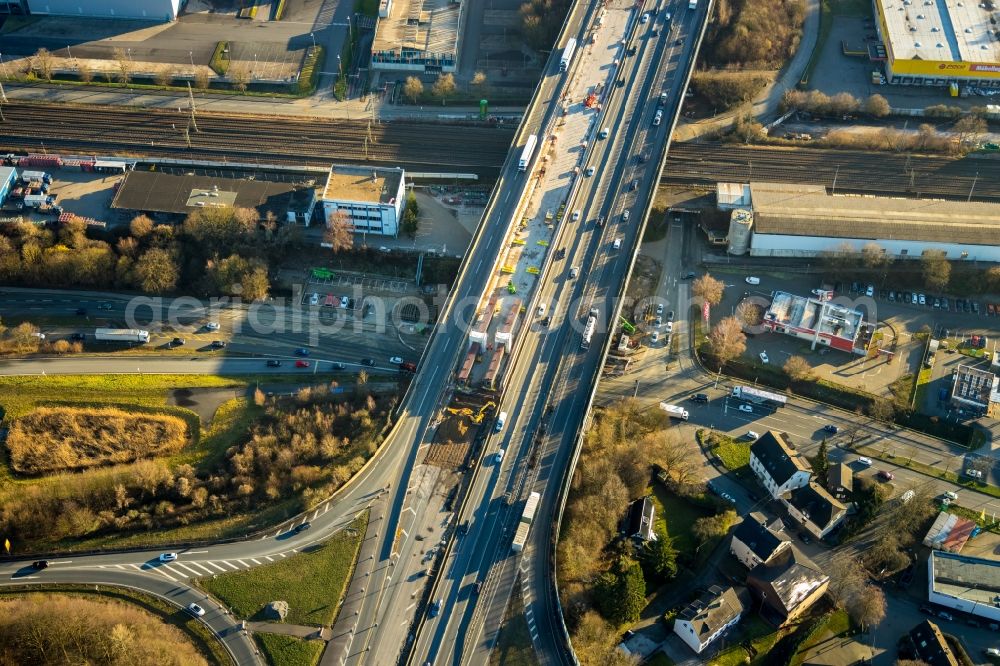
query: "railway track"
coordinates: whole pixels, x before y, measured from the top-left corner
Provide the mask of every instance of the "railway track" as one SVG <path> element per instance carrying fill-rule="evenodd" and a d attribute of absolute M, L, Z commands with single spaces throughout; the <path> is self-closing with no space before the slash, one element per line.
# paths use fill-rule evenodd
<path fill-rule="evenodd" d="M 705 185 L 729 181 L 756 181 L 819 184 L 844 192 L 967 200 L 972 193 L 972 200 L 1000 202 L 1000 158 L 989 155 L 961 158 L 805 148 L 750 147 L 727 144 L 693 142 L 672 144 L 661 182 L 666 184 Z"/>
<path fill-rule="evenodd" d="M 475 172 L 484 178 L 494 178 L 508 153 L 514 130 L 428 123 L 348 121 L 237 115 L 199 112 L 196 119 L 198 131 L 189 125 L 189 114 L 183 109 L 174 111 L 91 106 L 45 105 L 18 102 L 3 105 L 5 122 L 0 123 L 0 149 L 130 155 L 183 156 L 236 161 L 262 161 L 293 164 L 328 164 L 332 162 L 394 166 L 421 171 Z"/>

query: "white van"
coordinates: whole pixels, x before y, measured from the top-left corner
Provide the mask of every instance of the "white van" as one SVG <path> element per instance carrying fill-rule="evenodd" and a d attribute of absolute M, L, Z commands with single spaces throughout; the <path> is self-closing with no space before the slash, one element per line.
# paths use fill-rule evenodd
<path fill-rule="evenodd" d="M 610 133 L 610 129 L 606 127 L 600 131 L 599 136 L 600 139 L 607 139 Z"/>
<path fill-rule="evenodd" d="M 760 277 L 749 276 L 745 278 L 745 282 L 748 284 L 755 285 L 759 285 L 760 283 Z"/>
<path fill-rule="evenodd" d="M 501 411 L 498 416 L 496 421 L 495 428 L 495 432 L 500 432 L 503 428 L 505 424 L 507 418 L 507 414 L 505 411 Z"/>
<path fill-rule="evenodd" d="M 542 316 L 545 314 L 546 308 L 546 304 L 542 303 L 538 305 L 537 310 L 537 316 Z"/>
<path fill-rule="evenodd" d="M 616 238 L 613 244 L 613 248 L 616 250 L 620 249 L 622 241 L 621 238 Z"/>
<path fill-rule="evenodd" d="M 495 461 L 497 464 L 501 463 L 504 457 L 505 453 L 505 449 L 500 448 L 497 452 L 495 456 Z"/>

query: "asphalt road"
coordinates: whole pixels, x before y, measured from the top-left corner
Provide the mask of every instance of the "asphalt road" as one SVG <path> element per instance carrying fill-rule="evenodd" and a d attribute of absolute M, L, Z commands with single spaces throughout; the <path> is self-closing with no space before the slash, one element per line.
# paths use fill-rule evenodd
<path fill-rule="evenodd" d="M 548 544 L 558 506 L 559 489 L 571 458 L 579 425 L 586 414 L 591 380 L 599 364 L 603 335 L 596 335 L 590 349 L 582 350 L 579 330 L 569 325 L 594 306 L 606 311 L 608 297 L 619 292 L 630 263 L 628 248 L 637 246 L 638 223 L 644 211 L 637 205 L 648 195 L 648 184 L 657 181 L 658 162 L 639 164 L 639 154 L 658 155 L 666 139 L 669 120 L 656 127 L 652 123 L 660 91 L 666 91 L 673 101 L 683 94 L 684 73 L 693 53 L 691 36 L 701 15 L 692 12 L 675 17 L 675 31 L 652 35 L 653 28 L 663 29 L 661 20 L 638 24 L 641 8 L 633 13 L 635 55 L 623 58 L 624 87 L 606 103 L 603 125 L 613 128 L 608 140 L 596 141 L 587 163 L 595 167 L 595 175 L 584 180 L 568 210 L 581 209 L 583 223 L 567 227 L 555 247 L 567 249 L 566 258 L 542 281 L 540 302 L 548 303 L 554 314 L 549 328 L 530 332 L 509 377 L 500 410 L 507 411 L 510 419 L 501 433 L 492 435 L 486 447 L 486 461 L 470 488 L 466 510 L 455 523 L 469 525 L 469 534 L 457 536 L 434 597 L 443 605 L 439 618 L 427 619 L 414 649 L 414 663 L 457 664 L 487 662 L 512 588 L 520 571 L 523 598 L 536 653 L 541 664 L 569 663 L 554 597 Z M 510 543 L 527 495 L 534 490 L 543 496 L 523 558 L 511 552 Z M 567 278 L 570 265 L 582 266 L 580 281 Z M 631 192 L 627 185 L 637 177 L 641 188 Z M 608 222 L 602 229 L 593 223 L 602 215 Z M 496 450 L 506 450 L 502 462 L 495 461 Z M 633 213 L 627 223 L 620 214 L 627 208 Z M 622 250 L 612 248 L 616 237 L 622 239 Z"/>

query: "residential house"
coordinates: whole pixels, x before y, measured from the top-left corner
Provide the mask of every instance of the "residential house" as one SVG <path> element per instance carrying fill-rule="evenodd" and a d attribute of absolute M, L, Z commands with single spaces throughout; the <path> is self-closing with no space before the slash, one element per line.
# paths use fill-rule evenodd
<path fill-rule="evenodd" d="M 819 540 L 831 532 L 847 517 L 847 507 L 828 493 L 825 489 L 813 482 L 809 482 L 806 486 L 792 490 L 781 500 L 787 509 L 791 518 L 801 525 L 809 533 Z"/>
<path fill-rule="evenodd" d="M 774 499 L 789 491 L 807 485 L 812 474 L 811 467 L 806 460 L 790 447 L 782 435 L 769 431 L 752 444 L 750 452 L 750 467 Z"/>
<path fill-rule="evenodd" d="M 936 624 L 928 620 L 924 620 L 909 632 L 909 636 L 913 644 L 917 659 L 931 666 L 959 666 L 959 662 L 953 653 L 944 636 Z"/>
<path fill-rule="evenodd" d="M 643 497 L 630 504 L 625 520 L 625 533 L 627 537 L 644 542 L 656 540 L 656 536 L 654 530 L 655 508 L 649 497 Z"/>
<path fill-rule="evenodd" d="M 770 561 L 758 565 L 748 575 L 747 586 L 762 601 L 761 614 L 778 626 L 797 618 L 821 598 L 828 588 L 830 577 L 793 545 L 789 545 Z"/>
<path fill-rule="evenodd" d="M 738 591 L 731 587 L 724 589 L 714 585 L 704 594 L 680 612 L 675 619 L 674 632 L 694 651 L 699 654 L 729 628 L 738 623 L 743 614 L 749 607 L 749 596 L 744 588 Z"/>
<path fill-rule="evenodd" d="M 734 530 L 730 548 L 731 553 L 748 569 L 752 569 L 762 563 L 767 563 L 790 546 L 790 542 L 767 526 L 765 517 L 759 513 L 750 513 Z"/>
<path fill-rule="evenodd" d="M 853 471 L 847 464 L 841 463 L 837 463 L 829 466 L 827 477 L 827 488 L 835 499 L 847 499 L 853 491 Z"/>

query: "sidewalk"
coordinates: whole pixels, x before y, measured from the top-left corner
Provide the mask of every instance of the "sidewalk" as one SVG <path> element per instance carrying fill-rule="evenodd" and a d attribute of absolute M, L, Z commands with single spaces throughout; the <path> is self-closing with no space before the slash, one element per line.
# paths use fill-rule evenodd
<path fill-rule="evenodd" d="M 316 639 L 326 641 L 330 639 L 332 632 L 329 627 L 320 627 L 264 622 L 247 622 L 247 628 L 254 632 L 279 634 L 296 637 L 304 639 Z"/>
<path fill-rule="evenodd" d="M 751 108 L 754 117 L 760 119 L 776 111 L 786 91 L 795 88 L 803 75 L 818 41 L 820 22 L 820 0 L 806 0 L 806 12 L 799 47 L 773 83 L 762 91 L 753 101 Z M 688 141 L 696 139 L 700 136 L 730 128 L 737 114 L 735 110 L 711 118 L 690 122 L 681 119 L 674 133 L 674 141 Z"/>
<path fill-rule="evenodd" d="M 319 91 L 312 96 L 299 99 L 282 99 L 248 96 L 224 95 L 196 92 L 194 96 L 196 110 L 224 113 L 333 118 L 352 120 L 374 119 L 379 120 L 453 120 L 457 117 L 479 118 L 479 106 L 447 106 L 435 105 L 419 106 L 392 104 L 382 101 L 376 94 L 341 102 L 334 99 L 329 91 Z M 4 83 L 4 90 L 8 99 L 50 103 L 65 103 L 136 107 L 151 109 L 169 109 L 188 108 L 189 102 L 187 94 L 164 91 L 117 89 L 71 85 Z M 519 115 L 525 110 L 521 107 L 493 107 L 489 109 L 489 115 Z"/>

